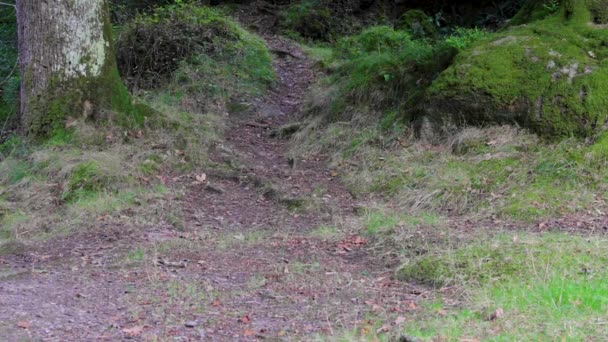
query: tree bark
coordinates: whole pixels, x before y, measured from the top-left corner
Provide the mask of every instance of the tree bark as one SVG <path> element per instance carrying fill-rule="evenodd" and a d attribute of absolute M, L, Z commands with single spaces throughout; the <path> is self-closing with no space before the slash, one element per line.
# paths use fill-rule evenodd
<path fill-rule="evenodd" d="M 17 12 L 21 81 L 21 100 L 20 105 L 21 125 L 27 134 L 38 136 L 49 136 L 56 130 L 64 128 L 66 117 L 92 119 L 97 119 L 111 111 L 127 114 L 134 112 L 129 95 L 118 74 L 111 39 L 111 27 L 106 0 L 17 0 Z"/>

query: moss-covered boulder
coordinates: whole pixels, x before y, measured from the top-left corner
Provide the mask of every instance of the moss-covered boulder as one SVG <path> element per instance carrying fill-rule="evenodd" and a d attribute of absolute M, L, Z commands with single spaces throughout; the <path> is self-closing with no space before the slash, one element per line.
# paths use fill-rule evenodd
<path fill-rule="evenodd" d="M 565 0 L 554 13 L 545 13 L 545 18 L 522 25 L 508 28 L 476 44 L 459 55 L 452 66 L 443 72 L 428 90 L 418 113 L 417 121 L 420 127 L 431 127 L 434 131 L 460 125 L 483 125 L 489 123 L 511 123 L 526 127 L 545 137 L 574 136 L 587 136 L 603 129 L 608 120 L 608 31 L 601 23 L 602 12 L 595 2 Z"/>

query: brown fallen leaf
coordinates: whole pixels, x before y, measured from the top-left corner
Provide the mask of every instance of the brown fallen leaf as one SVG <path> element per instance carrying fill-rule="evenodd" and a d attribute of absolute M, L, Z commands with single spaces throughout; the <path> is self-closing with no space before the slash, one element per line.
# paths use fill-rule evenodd
<path fill-rule="evenodd" d="M 367 240 L 361 237 L 361 236 L 357 236 L 353 239 L 353 243 L 356 245 L 363 245 L 367 243 Z"/>
<path fill-rule="evenodd" d="M 122 329 L 122 332 L 126 334 L 129 337 L 136 337 L 140 335 L 143 332 L 144 328 L 143 326 L 137 326 L 130 328 L 126 328 Z"/>
<path fill-rule="evenodd" d="M 255 332 L 251 330 L 246 329 L 243 333 L 244 336 L 254 336 L 255 334 Z"/>
<path fill-rule="evenodd" d="M 378 329 L 376 331 L 377 334 L 389 332 L 391 330 L 391 326 L 387 324 L 384 325 Z"/>
<path fill-rule="evenodd" d="M 239 323 L 240 322 L 244 324 L 249 324 L 251 321 L 250 317 L 247 315 L 243 316 L 243 317 L 239 319 Z"/>
<path fill-rule="evenodd" d="M 219 307 L 221 304 L 220 300 L 217 299 L 213 301 L 212 304 L 213 307 Z"/>
<path fill-rule="evenodd" d="M 398 316 L 400 317 L 397 317 L 395 321 L 395 325 L 399 325 L 403 324 L 406 320 L 406 318 L 402 316 Z"/>
<path fill-rule="evenodd" d="M 502 318 L 504 315 L 504 310 L 501 308 L 499 308 L 497 309 L 489 315 L 488 320 L 492 321 L 495 320 Z"/>
<path fill-rule="evenodd" d="M 31 322 L 27 321 L 19 321 L 17 324 L 18 327 L 23 329 L 27 329 L 31 328 L 32 325 Z"/>

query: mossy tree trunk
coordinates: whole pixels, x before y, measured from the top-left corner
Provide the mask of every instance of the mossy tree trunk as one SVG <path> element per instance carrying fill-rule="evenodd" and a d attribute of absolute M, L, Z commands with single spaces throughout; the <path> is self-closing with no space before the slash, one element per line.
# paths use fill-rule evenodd
<path fill-rule="evenodd" d="M 554 3 L 558 6 L 554 9 L 549 1 L 543 0 L 526 0 L 519 11 L 512 20 L 512 25 L 518 25 L 523 24 L 537 20 L 551 14 L 551 11 L 555 11 L 567 21 L 573 20 L 590 21 L 591 7 L 594 7 L 594 4 L 603 5 L 604 0 L 564 0 Z"/>
<path fill-rule="evenodd" d="M 30 135 L 41 137 L 50 136 L 56 129 L 63 129 L 67 117 L 97 120 L 111 112 L 121 112 L 125 114 L 133 112 L 130 97 L 118 74 L 111 39 L 111 28 L 107 3 L 103 0 L 17 0 L 17 11 L 21 82 L 20 120 L 23 130 Z"/>

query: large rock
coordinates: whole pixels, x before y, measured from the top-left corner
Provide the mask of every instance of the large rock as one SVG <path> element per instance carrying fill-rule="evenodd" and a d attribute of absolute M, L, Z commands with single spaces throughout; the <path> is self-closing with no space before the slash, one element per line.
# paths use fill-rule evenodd
<path fill-rule="evenodd" d="M 466 125 L 483 125 L 491 123 L 505 123 L 518 124 L 546 137 L 573 136 L 587 136 L 604 129 L 608 118 L 608 31 L 604 25 L 594 23 L 596 16 L 590 14 L 589 10 L 578 8 L 576 12 L 570 13 L 563 10 L 545 19 L 528 24 L 509 28 L 482 41 L 457 56 L 455 63 L 443 72 L 433 83 L 427 92 L 416 119 L 423 132 L 443 130 L 450 127 Z"/>

